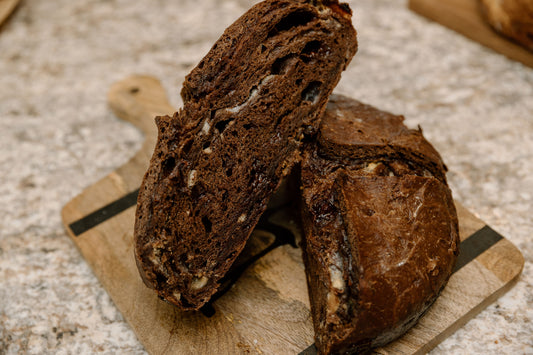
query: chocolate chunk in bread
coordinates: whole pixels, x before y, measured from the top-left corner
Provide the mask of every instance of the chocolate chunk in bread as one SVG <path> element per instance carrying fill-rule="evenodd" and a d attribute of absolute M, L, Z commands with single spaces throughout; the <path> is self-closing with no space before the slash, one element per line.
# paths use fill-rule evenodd
<path fill-rule="evenodd" d="M 158 117 L 156 121 L 159 131 L 157 144 L 139 193 L 135 227 L 135 252 L 137 264 L 144 282 L 166 300 L 184 310 L 199 309 L 216 292 L 219 282 L 243 248 L 249 235 L 264 211 L 270 197 L 298 159 L 301 142 L 306 136 L 315 134 L 330 94 L 357 49 L 356 33 L 351 24 L 351 12 L 347 6 L 336 1 L 267 0 L 253 7 L 228 28 L 208 53 L 186 78 L 182 91 L 184 107 L 172 116 Z"/>
<path fill-rule="evenodd" d="M 533 51 L 533 0 L 480 0 L 480 7 L 485 19 L 492 27 L 496 31 L 521 45 L 527 49 Z"/>
<path fill-rule="evenodd" d="M 303 153 L 302 170 L 302 217 L 304 232 L 303 249 L 317 349 L 323 354 L 363 352 L 391 341 L 411 328 L 438 296 L 452 272 L 458 252 L 458 228 L 456 212 L 451 193 L 446 184 L 444 165 L 435 149 L 424 138 L 420 130 L 409 130 L 402 123 L 403 117 L 390 114 L 347 98 L 333 95 L 321 125 L 318 141 L 310 144 Z"/>

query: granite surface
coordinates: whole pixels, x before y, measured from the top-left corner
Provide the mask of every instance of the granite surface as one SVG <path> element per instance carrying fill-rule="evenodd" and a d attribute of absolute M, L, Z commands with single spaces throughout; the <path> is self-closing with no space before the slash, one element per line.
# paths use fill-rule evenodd
<path fill-rule="evenodd" d="M 161 79 L 175 106 L 180 105 L 179 90 L 184 76 L 201 58 L 228 25 L 256 1 L 246 0 L 138 0 L 50 1 L 24 0 L 0 32 L 0 354 L 145 353 L 143 348 L 62 228 L 60 216 L 61 207 L 85 188 L 127 161 L 140 147 L 143 137 L 136 129 L 114 117 L 106 104 L 106 93 L 112 83 L 134 73 L 151 74 Z M 336 90 L 392 112 L 405 114 L 409 125 L 421 124 L 427 137 L 441 153 L 449 168 L 449 181 L 456 199 L 520 248 L 526 260 L 524 271 L 515 287 L 433 350 L 432 354 L 533 354 L 533 132 L 533 70 L 493 52 L 407 10 L 405 0 L 355 0 L 350 3 L 355 12 L 354 22 L 359 33 L 360 50 Z"/>

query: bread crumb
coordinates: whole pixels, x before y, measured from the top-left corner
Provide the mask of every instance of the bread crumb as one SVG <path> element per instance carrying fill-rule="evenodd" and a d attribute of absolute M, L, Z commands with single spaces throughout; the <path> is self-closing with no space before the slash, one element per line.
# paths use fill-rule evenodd
<path fill-rule="evenodd" d="M 203 276 L 199 278 L 197 277 L 193 278 L 192 282 L 191 283 L 191 289 L 193 290 L 197 290 L 202 288 L 207 284 L 208 280 L 209 279 L 205 276 Z"/>
<path fill-rule="evenodd" d="M 364 170 L 368 172 L 373 172 L 376 168 L 378 165 L 378 163 L 372 162 L 370 163 L 366 166 Z"/>
<path fill-rule="evenodd" d="M 242 222 L 246 221 L 246 216 L 247 218 L 246 214 L 242 214 L 241 217 L 240 215 L 237 221 L 239 223 L 244 223 Z"/>
<path fill-rule="evenodd" d="M 195 185 L 196 182 L 197 172 L 196 170 L 191 170 L 188 177 L 187 186 L 190 188 Z"/>
<path fill-rule="evenodd" d="M 334 293 L 330 292 L 327 295 L 327 310 L 328 314 L 332 314 L 336 312 L 338 309 L 340 304 L 340 300 L 339 299 Z"/>
<path fill-rule="evenodd" d="M 343 278 L 343 266 L 341 256 L 337 253 L 333 253 L 335 254 L 331 255 L 329 269 L 331 283 L 332 287 L 340 291 L 344 291 L 345 285 Z"/>
<path fill-rule="evenodd" d="M 202 128 L 202 133 L 207 134 L 209 133 L 210 129 L 210 125 L 207 119 L 206 119 Z"/>

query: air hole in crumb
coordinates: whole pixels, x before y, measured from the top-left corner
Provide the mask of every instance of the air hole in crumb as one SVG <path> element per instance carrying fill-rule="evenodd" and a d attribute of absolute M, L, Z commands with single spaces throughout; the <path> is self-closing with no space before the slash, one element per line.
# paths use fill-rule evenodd
<path fill-rule="evenodd" d="M 264 53 L 267 48 L 265 45 L 261 44 L 261 53 Z"/>
<path fill-rule="evenodd" d="M 319 81 L 312 81 L 302 92 L 302 100 L 310 102 L 314 104 L 317 100 L 319 95 L 320 95 L 320 86 L 323 84 Z"/>
<path fill-rule="evenodd" d="M 280 32 L 289 30 L 293 28 L 298 26 L 302 26 L 308 23 L 315 18 L 315 15 L 311 12 L 304 10 L 298 10 L 291 13 L 286 16 L 278 22 L 273 29 L 269 32 L 268 37 L 274 36 Z"/>
<path fill-rule="evenodd" d="M 244 129 L 249 130 L 256 127 L 255 125 L 251 123 L 246 123 L 248 124 L 244 124 L 243 127 Z"/>
<path fill-rule="evenodd" d="M 178 258 L 179 261 L 182 265 L 187 266 L 187 260 L 188 258 L 187 254 L 180 254 Z"/>
<path fill-rule="evenodd" d="M 134 87 L 130 89 L 130 93 L 132 94 L 136 94 L 140 92 L 140 88 L 136 87 Z"/>
<path fill-rule="evenodd" d="M 218 133 L 223 133 L 223 132 L 231 121 L 233 120 L 231 119 L 227 119 L 229 120 L 225 120 L 219 121 L 219 122 L 215 124 L 215 128 L 220 132 Z"/>
<path fill-rule="evenodd" d="M 194 140 L 190 139 L 182 146 L 182 153 L 184 154 L 188 154 L 194 142 Z"/>
<path fill-rule="evenodd" d="M 167 176 L 174 170 L 176 163 L 174 157 L 168 157 L 168 158 L 164 160 L 161 164 L 161 171 L 162 175 L 166 177 Z"/>
<path fill-rule="evenodd" d="M 163 275 L 159 273 L 157 273 L 156 276 L 156 283 L 160 285 L 163 285 L 167 283 L 167 278 Z"/>
<path fill-rule="evenodd" d="M 276 75 L 282 74 L 286 73 L 291 61 L 296 56 L 293 54 L 289 54 L 289 55 L 276 59 L 272 65 L 271 70 L 271 74 Z"/>
<path fill-rule="evenodd" d="M 205 228 L 206 233 L 210 233 L 212 229 L 212 223 L 208 217 L 207 216 L 203 216 L 201 220 L 203 225 L 204 225 L 204 230 Z"/>
<path fill-rule="evenodd" d="M 297 79 L 295 82 L 295 83 L 297 86 L 301 85 L 302 81 L 302 79 Z"/>
<path fill-rule="evenodd" d="M 227 177 L 231 177 L 232 175 L 232 168 L 227 168 L 225 172 Z"/>
<path fill-rule="evenodd" d="M 195 184 L 191 189 L 190 195 L 193 200 L 198 200 L 204 193 L 204 189 L 201 183 L 197 184 Z M 198 211 L 197 209 L 194 213 L 194 215 L 198 215 Z"/>
<path fill-rule="evenodd" d="M 308 42 L 302 51 L 302 54 L 308 54 L 306 55 L 312 54 L 316 54 L 320 49 L 322 45 L 322 43 L 321 42 L 317 40 L 313 40 L 313 41 Z"/>

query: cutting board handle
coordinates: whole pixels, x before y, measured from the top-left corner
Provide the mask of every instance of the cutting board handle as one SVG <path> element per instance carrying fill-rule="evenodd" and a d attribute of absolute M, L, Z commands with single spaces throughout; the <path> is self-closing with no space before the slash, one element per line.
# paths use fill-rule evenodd
<path fill-rule="evenodd" d="M 159 80 L 153 77 L 144 75 L 133 75 L 112 85 L 107 97 L 109 106 L 117 116 L 133 124 L 143 131 L 147 137 L 156 137 L 156 126 L 153 119 L 157 116 L 171 114 L 176 111 L 169 102 L 167 95 Z"/>

